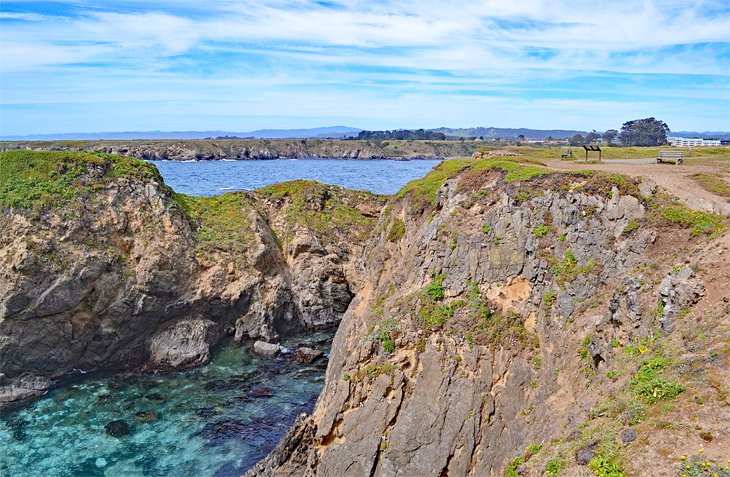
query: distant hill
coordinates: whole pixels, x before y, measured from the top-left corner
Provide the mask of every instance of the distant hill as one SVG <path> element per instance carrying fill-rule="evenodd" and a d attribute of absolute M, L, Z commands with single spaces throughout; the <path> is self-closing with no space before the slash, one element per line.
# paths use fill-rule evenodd
<path fill-rule="evenodd" d="M 669 136 L 676 137 L 680 137 L 691 138 L 696 137 L 704 139 L 730 139 L 730 131 L 707 131 L 703 132 L 689 131 L 671 131 Z"/>
<path fill-rule="evenodd" d="M 331 126 L 306 129 L 264 129 L 246 132 L 216 131 L 131 131 L 127 132 L 69 133 L 0 136 L 0 140 L 17 140 L 40 141 L 65 140 L 129 140 L 140 139 L 144 140 L 159 139 L 175 139 L 179 140 L 213 138 L 226 136 L 265 139 L 340 138 L 350 135 L 357 135 L 362 129 L 343 126 Z"/>
<path fill-rule="evenodd" d="M 490 127 L 460 128 L 450 128 L 443 127 L 439 128 L 429 129 L 431 131 L 444 133 L 447 137 L 482 137 L 486 139 L 502 139 L 517 138 L 520 134 L 527 138 L 533 138 L 546 139 L 550 137 L 557 139 L 562 139 L 569 138 L 577 134 L 586 134 L 586 131 L 552 129 L 554 130 L 545 130 L 522 128 L 500 128 Z"/>

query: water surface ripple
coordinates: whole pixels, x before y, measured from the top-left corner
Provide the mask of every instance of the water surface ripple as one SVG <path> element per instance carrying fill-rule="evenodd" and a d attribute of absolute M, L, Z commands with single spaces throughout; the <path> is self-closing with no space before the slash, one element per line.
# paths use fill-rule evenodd
<path fill-rule="evenodd" d="M 235 190 L 249 190 L 280 182 L 301 179 L 315 180 L 321 183 L 339 185 L 350 189 L 365 190 L 380 194 L 394 194 L 409 181 L 425 176 L 440 160 L 414 160 L 410 161 L 374 160 L 293 159 L 295 160 L 255 160 L 177 161 L 153 161 L 160 171 L 166 183 L 177 192 L 190 195 L 211 196 Z"/>

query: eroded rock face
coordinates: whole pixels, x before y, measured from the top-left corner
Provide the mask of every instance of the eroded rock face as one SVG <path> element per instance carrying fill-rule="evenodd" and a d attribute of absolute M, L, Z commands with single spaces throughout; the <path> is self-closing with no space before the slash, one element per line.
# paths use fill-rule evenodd
<path fill-rule="evenodd" d="M 358 224 L 328 232 L 324 243 L 316 235 L 324 228 L 303 220 L 295 229 L 275 229 L 289 223 L 291 200 L 286 196 L 274 201 L 259 193 L 236 193 L 210 199 L 177 197 L 152 174 L 151 178 L 115 177 L 111 160 L 104 166 L 93 166 L 73 184 L 82 191 L 72 201 L 38 210 L 0 208 L 0 369 L 10 384 L 0 386 L 0 392 L 14 400 L 39 393 L 17 380 L 25 375 L 55 379 L 74 369 L 89 371 L 98 369 L 184 368 L 205 363 L 218 340 L 229 333 L 239 342 L 250 338 L 276 342 L 281 334 L 338 324 L 352 297 L 348 273 L 351 258 L 374 225 L 377 218 L 349 214 Z M 293 196 L 306 186 L 312 196 L 326 197 L 326 212 L 334 214 L 345 200 L 349 211 L 360 202 L 374 202 L 362 207 L 379 209 L 380 198 L 313 183 L 297 183 L 285 189 Z"/>
<path fill-rule="evenodd" d="M 435 207 L 424 206 L 417 196 L 392 200 L 380 220 L 381 235 L 370 240 L 359 262 L 364 279 L 335 336 L 325 386 L 312 416 L 302 416 L 272 454 L 245 475 L 259 475 L 420 475 L 498 475 L 511 458 L 522 455 L 529 443 L 542 442 L 577 429 L 588 392 L 576 377 L 584 369 L 600 368 L 613 358 L 615 342 L 629 342 L 657 325 L 646 310 L 656 303 L 656 290 L 650 289 L 637 269 L 657 236 L 649 227 L 624 235 L 628 223 L 645 219 L 647 209 L 641 199 L 606 184 L 605 179 L 555 175 L 523 185 L 504 184 L 500 171 L 473 171 L 447 181 L 438 191 Z M 666 297 L 684 296 L 684 281 L 676 279 Z M 389 233 L 397 219 L 406 225 L 404 235 Z"/>

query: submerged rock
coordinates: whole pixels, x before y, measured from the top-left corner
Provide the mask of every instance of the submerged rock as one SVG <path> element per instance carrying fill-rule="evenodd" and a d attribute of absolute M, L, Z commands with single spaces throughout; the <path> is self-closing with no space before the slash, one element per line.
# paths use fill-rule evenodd
<path fill-rule="evenodd" d="M 131 430 L 129 426 L 125 421 L 121 420 L 115 420 L 110 422 L 105 426 L 105 430 L 108 435 L 119 438 L 120 437 L 125 436 L 131 433 Z"/>
<path fill-rule="evenodd" d="M 323 351 L 314 348 L 303 346 L 296 349 L 293 354 L 293 359 L 298 362 L 306 364 L 310 364 L 311 363 L 323 355 Z"/>
<path fill-rule="evenodd" d="M 152 411 L 142 411 L 135 414 L 135 420 L 136 420 L 140 422 L 150 422 L 155 421 L 158 419 L 158 415 L 156 412 Z"/>

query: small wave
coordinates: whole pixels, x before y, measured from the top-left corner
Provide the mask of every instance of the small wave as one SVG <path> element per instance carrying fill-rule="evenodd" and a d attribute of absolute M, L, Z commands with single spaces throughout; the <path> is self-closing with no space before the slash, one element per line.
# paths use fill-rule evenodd
<path fill-rule="evenodd" d="M 232 187 L 223 187 L 219 188 L 219 190 L 231 190 L 235 188 Z"/>

